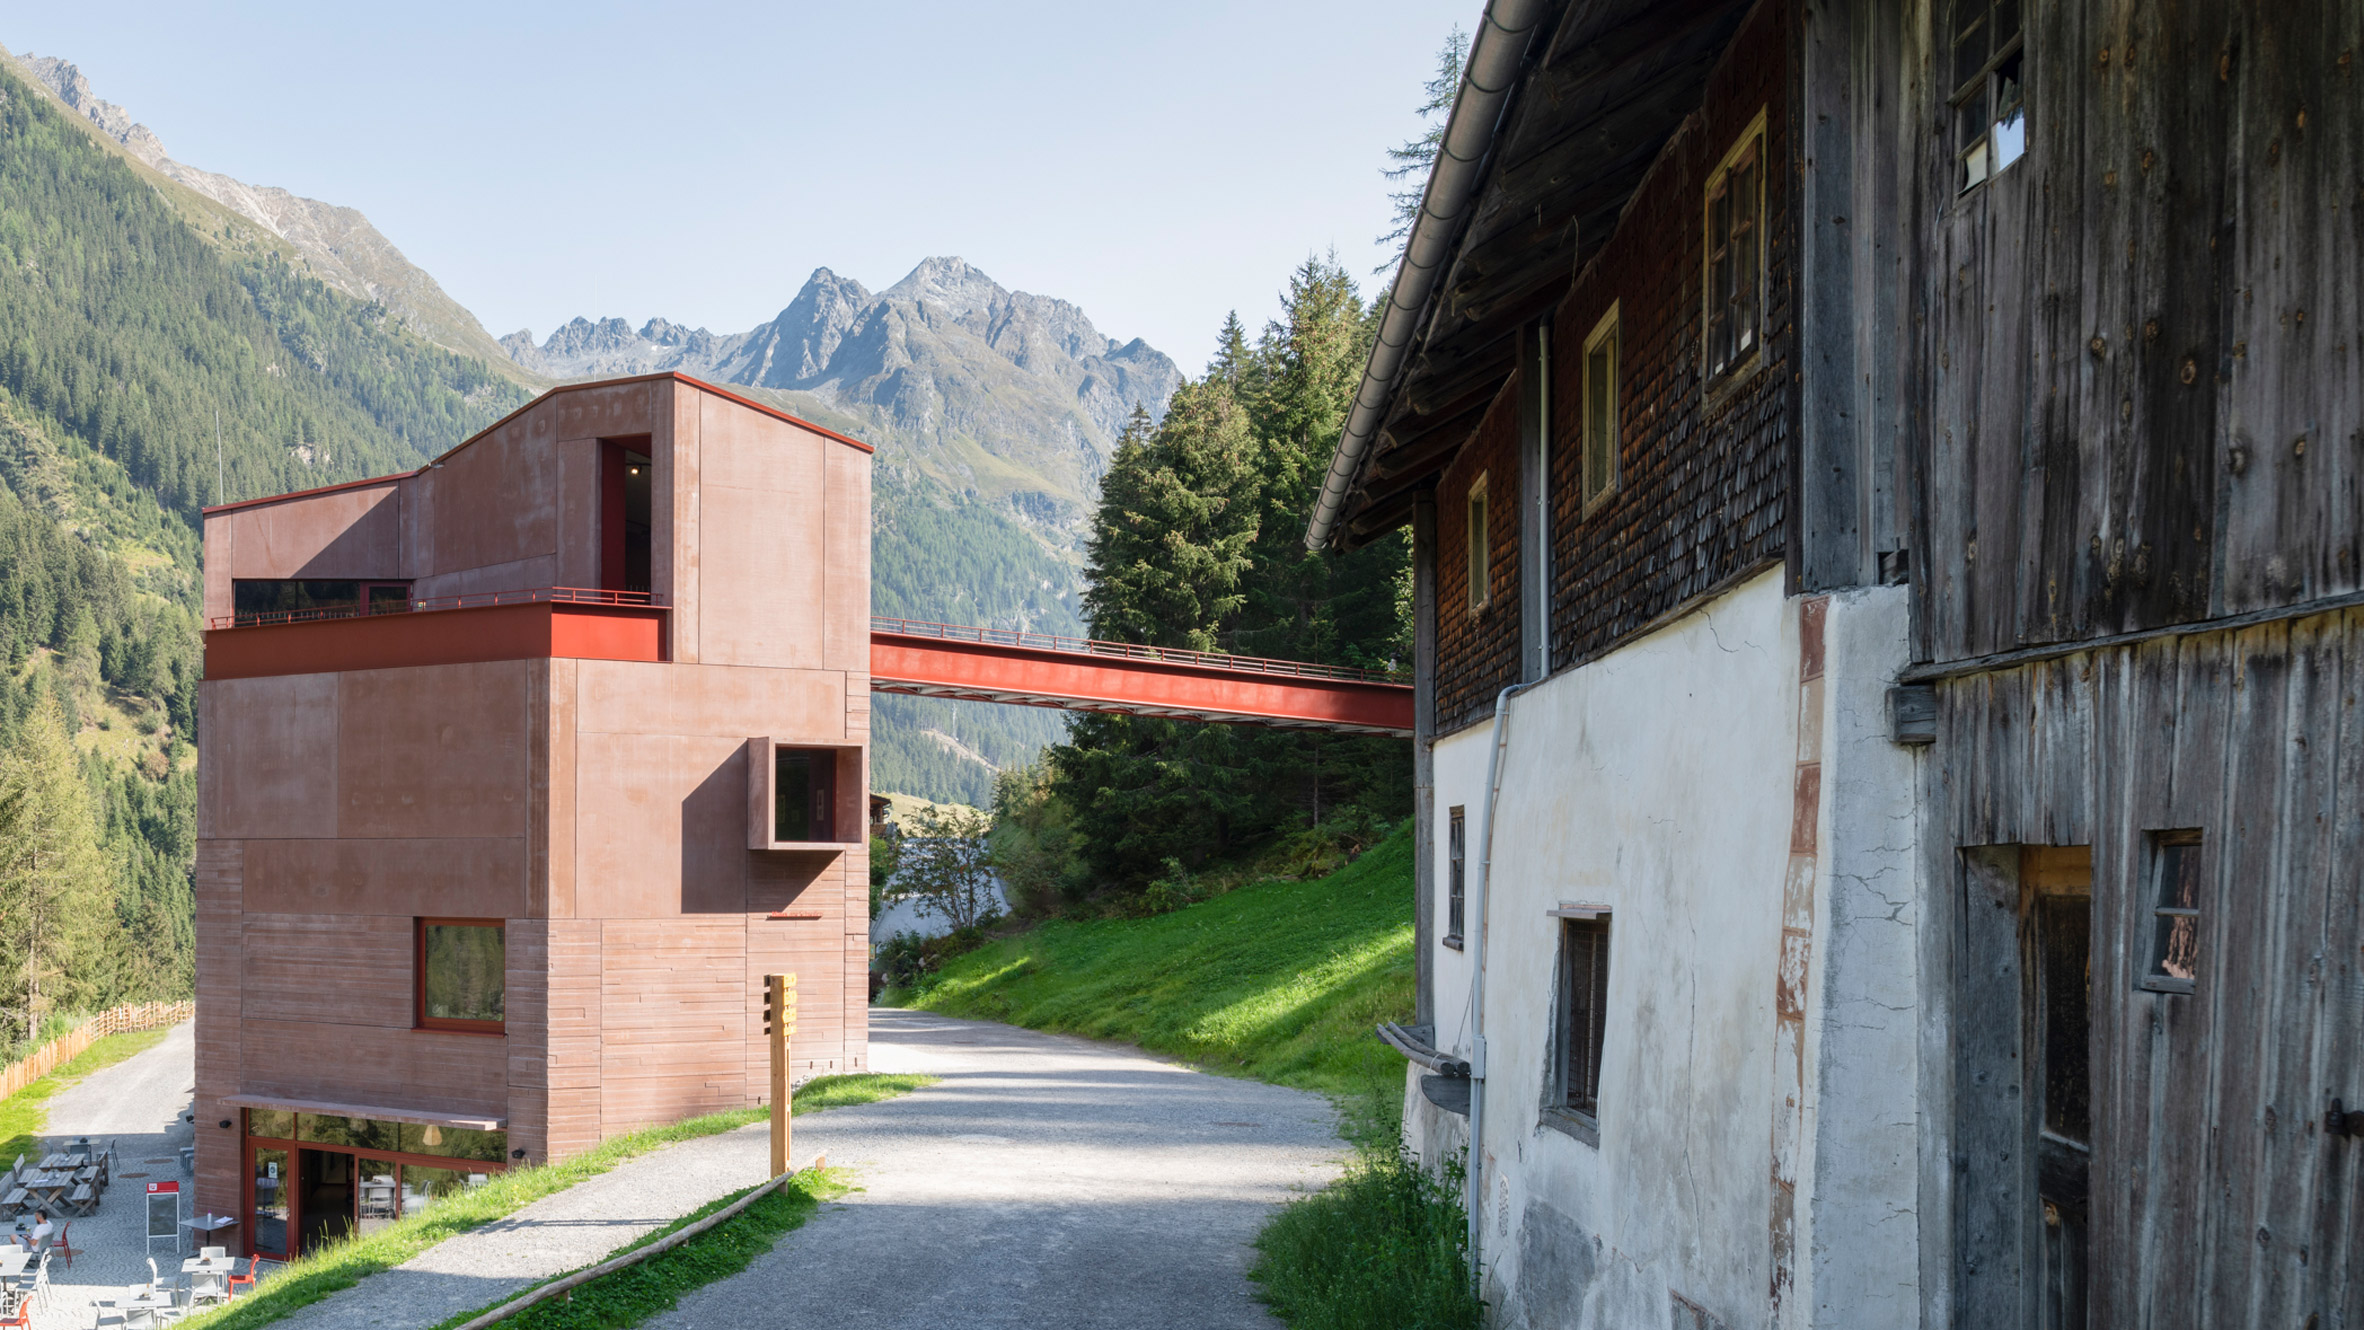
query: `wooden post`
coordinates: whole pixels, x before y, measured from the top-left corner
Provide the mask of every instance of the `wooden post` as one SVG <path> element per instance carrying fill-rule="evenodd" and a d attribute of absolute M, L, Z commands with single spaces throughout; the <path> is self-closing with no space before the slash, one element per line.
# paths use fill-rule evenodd
<path fill-rule="evenodd" d="M 775 1178 L 788 1171 L 791 1139 L 789 1068 L 789 1039 L 795 1028 L 795 975 L 772 974 L 765 977 L 765 1023 L 770 1061 L 771 1149 L 770 1176 Z"/>

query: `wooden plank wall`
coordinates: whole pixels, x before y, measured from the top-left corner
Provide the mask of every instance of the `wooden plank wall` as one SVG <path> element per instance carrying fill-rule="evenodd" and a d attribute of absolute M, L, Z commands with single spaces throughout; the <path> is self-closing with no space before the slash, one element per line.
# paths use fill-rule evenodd
<path fill-rule="evenodd" d="M 1926 276 L 1927 456 L 1918 479 L 1916 562 L 1922 659 L 1951 660 L 2294 604 L 2364 588 L 2364 429 L 2364 259 L 2364 7 L 2332 0 L 2256 5 L 2219 0 L 2183 5 L 2106 0 L 2027 6 L 2029 154 L 1989 184 L 1959 195 L 1951 136 L 1941 131 L 1945 88 L 1921 89 L 1900 71 L 1902 93 L 1924 103 L 1921 170 L 1932 209 L 1917 225 L 1932 253 Z"/>
<path fill-rule="evenodd" d="M 2009 1015 L 1964 1005 L 1976 977 L 2017 962 L 1992 953 L 2009 939 L 1978 918 L 1977 846 L 2091 845 L 2094 869 L 2094 1032 L 2093 1325 L 2284 1327 L 2364 1325 L 2364 1141 L 2328 1137 L 2320 1127 L 2332 1097 L 2364 1101 L 2364 772 L 2364 611 L 2340 611 L 2241 631 L 2161 640 L 1941 684 L 1939 734 L 1927 772 L 1930 872 L 1955 908 L 1932 913 L 1939 953 L 1953 949 L 1954 979 L 1932 976 L 1931 1029 L 1948 1031 L 1925 1071 L 1941 1086 L 1971 1041 Z M 2149 831 L 2201 828 L 2208 853 L 2200 980 L 2190 996 L 2138 990 L 2150 962 Z M 1951 1226 L 1956 1268 L 1994 1268 L 2021 1259 L 2014 1228 L 1980 1209 L 1977 1178 L 1998 1165 L 1975 1126 L 2014 1078 L 1962 1079 L 1959 1112 L 1935 1137 L 1951 1162 L 1924 1177 L 1961 1177 L 1964 1192 L 1925 1218 L 1941 1247 Z M 1966 1280 L 1954 1295 L 1992 1300 Z"/>

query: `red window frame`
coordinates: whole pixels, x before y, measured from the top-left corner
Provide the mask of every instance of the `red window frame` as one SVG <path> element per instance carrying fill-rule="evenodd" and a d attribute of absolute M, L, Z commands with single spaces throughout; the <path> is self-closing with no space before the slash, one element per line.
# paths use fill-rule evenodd
<path fill-rule="evenodd" d="M 426 1013 L 425 990 L 426 951 L 425 936 L 429 926 L 489 927 L 503 929 L 505 962 L 505 919 L 449 917 L 419 917 L 414 922 L 414 1028 L 452 1032 L 499 1035 L 505 1034 L 505 1022 L 431 1017 Z"/>

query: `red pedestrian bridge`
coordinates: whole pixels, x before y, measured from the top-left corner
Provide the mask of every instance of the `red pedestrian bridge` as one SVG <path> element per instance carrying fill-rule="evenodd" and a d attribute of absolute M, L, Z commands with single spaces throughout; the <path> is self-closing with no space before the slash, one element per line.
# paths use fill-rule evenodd
<path fill-rule="evenodd" d="M 871 636 L 872 691 L 1116 713 L 1408 737 L 1413 733 L 1412 688 L 1393 675 L 1349 668 L 1032 633 L 873 617 Z"/>
<path fill-rule="evenodd" d="M 892 618 L 872 618 L 870 663 L 873 691 L 1148 716 L 1407 737 L 1413 730 L 1412 689 L 1398 676 L 1352 668 Z M 223 616 L 208 624 L 206 673 L 216 679 L 541 657 L 659 661 L 667 659 L 666 608 L 661 599 L 639 593 L 558 588 L 383 601 L 313 610 Z"/>

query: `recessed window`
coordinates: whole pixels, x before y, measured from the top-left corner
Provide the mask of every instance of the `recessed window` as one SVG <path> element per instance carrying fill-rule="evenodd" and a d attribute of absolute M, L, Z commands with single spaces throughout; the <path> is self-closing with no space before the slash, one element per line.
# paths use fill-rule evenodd
<path fill-rule="evenodd" d="M 233 616 L 239 625 L 292 622 L 409 611 L 412 585 L 409 581 L 369 580 L 238 579 L 233 581 Z"/>
<path fill-rule="evenodd" d="M 417 1024 L 423 1028 L 499 1033 L 504 1029 L 505 949 L 504 926 L 495 920 L 422 919 L 418 921 L 416 938 Z"/>
<path fill-rule="evenodd" d="M 1465 819 L 1463 806 L 1449 808 L 1447 929 L 1443 945 L 1458 949 L 1463 946 L 1466 892 L 1465 863 Z"/>
<path fill-rule="evenodd" d="M 1490 529 L 1488 523 L 1487 475 L 1482 472 L 1469 488 L 1467 501 L 1468 605 L 1473 613 L 1484 608 L 1490 600 Z"/>
<path fill-rule="evenodd" d="M 828 842 L 836 840 L 834 822 L 837 756 L 836 751 L 777 748 L 774 754 L 774 840 L 782 842 Z"/>
<path fill-rule="evenodd" d="M 1590 917 L 1562 917 L 1553 1088 L 1554 1107 L 1597 1124 L 1608 987 L 1610 916 L 1605 910 L 1585 911 Z"/>
<path fill-rule="evenodd" d="M 2141 984 L 2146 990 L 2186 994 L 2194 990 L 2200 956 L 2202 833 L 2196 830 L 2174 830 L 2151 834 L 2150 896 L 2154 903 L 2150 967 Z"/>
<path fill-rule="evenodd" d="M 1967 191 L 1993 178 L 2025 154 L 2026 118 L 2021 0 L 1956 0 L 1950 45 L 1950 103 L 1958 162 L 1958 188 Z"/>
<path fill-rule="evenodd" d="M 1707 378 L 1713 379 L 1738 369 L 1756 354 L 1762 338 L 1762 290 L 1764 274 L 1764 116 L 1762 112 L 1709 177 L 1705 195 L 1705 349 Z"/>
<path fill-rule="evenodd" d="M 1587 339 L 1584 352 L 1582 455 L 1583 499 L 1587 509 L 1616 488 L 1619 478 L 1618 346 L 1619 342 L 1618 309 L 1614 303 Z"/>

